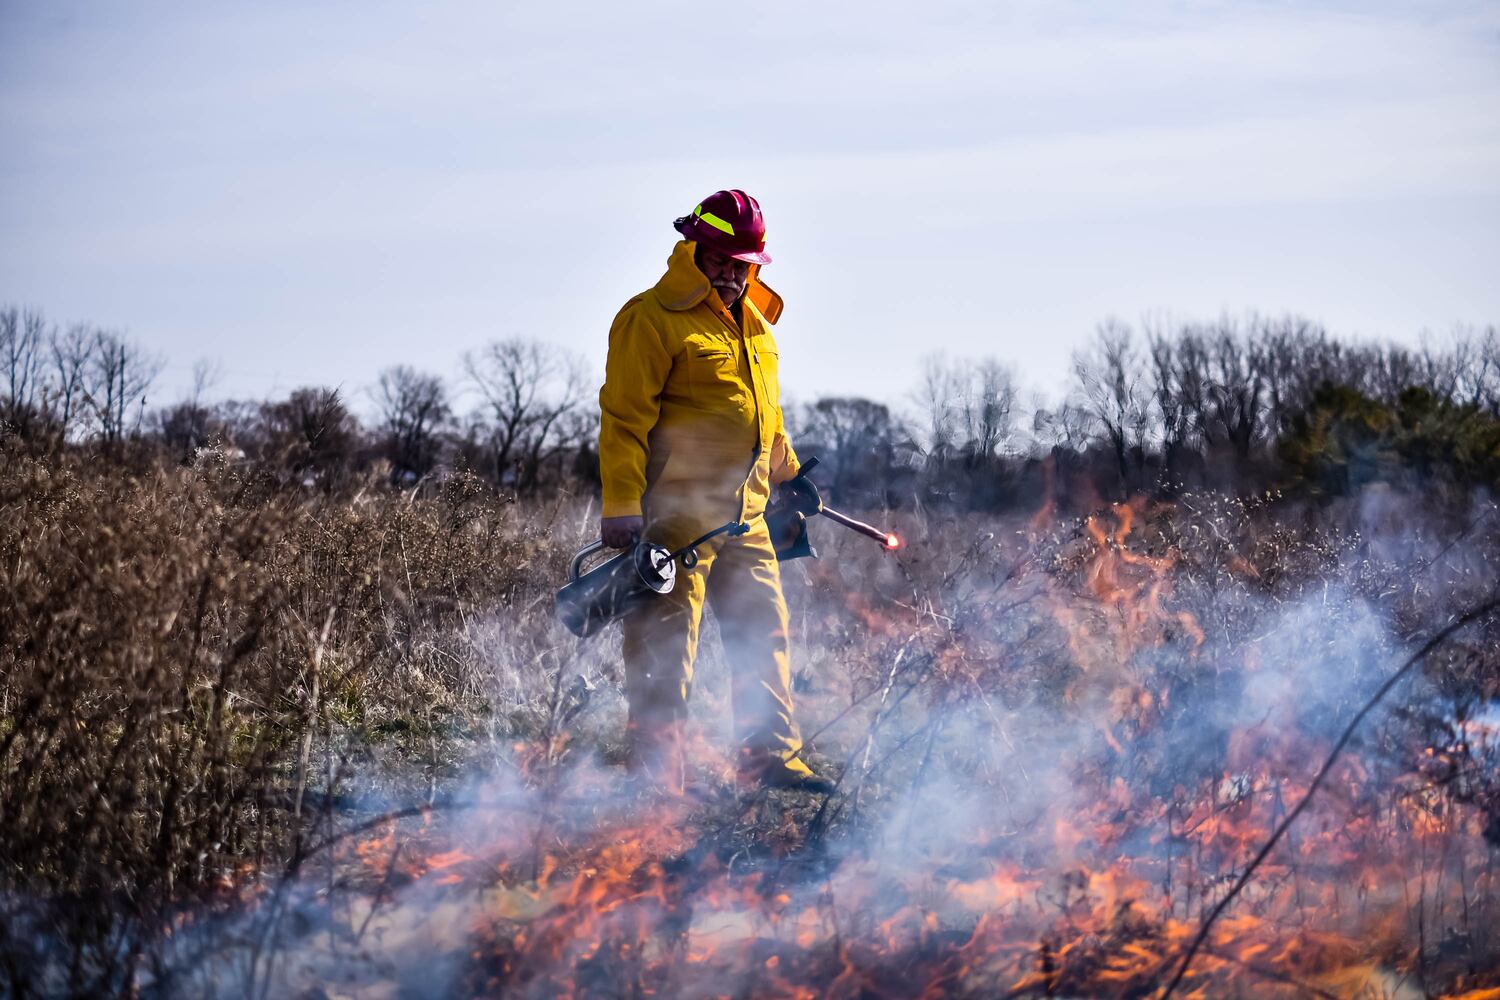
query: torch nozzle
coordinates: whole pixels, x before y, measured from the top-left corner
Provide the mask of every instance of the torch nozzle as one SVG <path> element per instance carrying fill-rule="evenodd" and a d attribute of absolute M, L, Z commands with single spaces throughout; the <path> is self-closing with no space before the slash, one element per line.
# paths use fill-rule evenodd
<path fill-rule="evenodd" d="M 900 540 L 897 535 L 850 517 L 824 505 L 818 513 L 841 525 L 882 543 L 886 550 L 894 550 L 900 546 Z"/>

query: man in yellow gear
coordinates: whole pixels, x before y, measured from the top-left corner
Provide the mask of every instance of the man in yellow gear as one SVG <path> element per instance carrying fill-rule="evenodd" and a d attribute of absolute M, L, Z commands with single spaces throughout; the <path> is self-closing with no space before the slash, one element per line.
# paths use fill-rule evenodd
<path fill-rule="evenodd" d="M 611 329 L 601 405 L 599 450 L 603 495 L 601 539 L 619 549 L 644 536 L 673 550 L 736 518 L 751 526 L 743 536 L 720 535 L 698 548 L 699 563 L 678 573 L 675 589 L 632 612 L 623 622 L 630 765 L 668 789 L 681 791 L 683 779 L 682 733 L 705 600 L 715 610 L 732 675 L 732 700 L 742 781 L 828 793 L 833 786 L 803 763 L 790 686 L 789 623 L 775 552 L 763 518 L 772 487 L 792 482 L 800 467 L 785 431 L 779 400 L 778 351 L 769 327 L 781 314 L 781 299 L 757 278 L 759 267 L 771 261 L 764 251 L 765 226 L 757 202 L 741 190 L 718 191 L 674 224 L 681 235 L 660 282 L 624 304 Z"/>

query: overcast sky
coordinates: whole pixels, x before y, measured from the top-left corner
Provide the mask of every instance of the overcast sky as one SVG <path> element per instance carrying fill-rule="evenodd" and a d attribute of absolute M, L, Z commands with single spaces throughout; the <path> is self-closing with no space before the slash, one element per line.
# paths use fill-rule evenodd
<path fill-rule="evenodd" d="M 1300 312 L 1343 334 L 1414 339 L 1420 330 L 1500 322 L 1500 3 L 863 2 L 714 5 L 698 3 L 194 3 L 0 0 L 0 302 L 39 306 L 55 319 L 118 327 L 170 359 L 157 394 L 163 403 L 184 390 L 196 359 L 220 362 L 219 395 L 262 396 L 309 383 L 362 392 L 382 367 L 402 362 L 454 376 L 462 350 L 515 334 L 567 344 L 601 366 L 609 321 L 623 300 L 657 280 L 675 237 L 669 222 L 717 187 L 745 187 L 763 203 L 775 262 L 764 275 L 789 303 L 778 332 L 786 393 L 903 397 L 923 354 L 998 355 L 1038 389 L 1062 386 L 1070 354 L 1106 316 L 1208 318 L 1227 311 Z"/>

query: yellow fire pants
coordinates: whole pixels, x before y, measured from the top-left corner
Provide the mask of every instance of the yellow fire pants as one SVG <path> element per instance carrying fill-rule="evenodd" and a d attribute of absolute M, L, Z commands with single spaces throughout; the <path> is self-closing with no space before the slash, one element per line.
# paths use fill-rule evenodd
<path fill-rule="evenodd" d="M 686 714 L 705 600 L 713 608 L 731 672 L 731 693 L 740 772 L 751 774 L 775 767 L 810 774 L 805 764 L 794 756 L 802 747 L 794 717 L 790 685 L 789 620 L 776 557 L 764 520 L 756 517 L 748 534 L 736 537 L 720 536 L 698 547 L 699 562 L 689 571 L 679 566 L 674 590 L 637 609 L 623 620 L 623 646 L 629 706 L 629 738 L 632 763 L 668 787 L 682 787 L 681 726 Z M 667 521 L 652 523 L 651 539 L 674 548 L 691 540 L 688 527 Z"/>

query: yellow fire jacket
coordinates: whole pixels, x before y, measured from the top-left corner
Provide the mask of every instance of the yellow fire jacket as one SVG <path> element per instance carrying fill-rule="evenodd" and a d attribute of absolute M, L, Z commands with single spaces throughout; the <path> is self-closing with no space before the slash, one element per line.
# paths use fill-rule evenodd
<path fill-rule="evenodd" d="M 798 461 L 786 435 L 779 399 L 778 350 L 769 328 L 780 313 L 781 300 L 752 273 L 737 323 L 694 261 L 694 242 L 683 240 L 673 249 L 666 273 L 654 287 L 630 299 L 619 312 L 611 328 L 604 386 L 600 393 L 601 421 L 599 447 L 604 517 L 635 515 L 648 508 L 654 518 L 664 514 L 687 515 L 705 531 L 734 518 L 748 519 L 764 511 L 771 487 L 797 475 Z"/>

